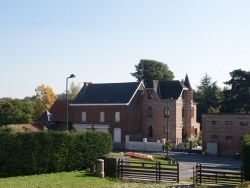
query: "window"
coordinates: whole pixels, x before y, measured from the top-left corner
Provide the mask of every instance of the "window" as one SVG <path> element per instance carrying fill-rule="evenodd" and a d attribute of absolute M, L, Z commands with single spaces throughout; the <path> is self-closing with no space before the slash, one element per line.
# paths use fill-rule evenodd
<path fill-rule="evenodd" d="M 120 112 L 115 112 L 115 122 L 120 122 Z"/>
<path fill-rule="evenodd" d="M 211 138 L 213 141 L 218 141 L 219 139 L 218 135 L 212 135 Z"/>
<path fill-rule="evenodd" d="M 100 112 L 100 122 L 104 122 L 105 120 L 105 113 L 104 112 Z"/>
<path fill-rule="evenodd" d="M 191 116 L 193 119 L 194 115 L 194 107 L 192 107 L 191 110 Z"/>
<path fill-rule="evenodd" d="M 185 110 L 184 112 L 184 105 L 182 108 L 182 118 L 186 117 L 185 116 L 185 112 L 184 114 Z"/>
<path fill-rule="evenodd" d="M 152 137 L 153 135 L 153 131 L 152 126 L 148 126 L 148 137 Z"/>
<path fill-rule="evenodd" d="M 233 125 L 233 121 L 226 121 L 226 125 Z"/>
<path fill-rule="evenodd" d="M 168 127 L 169 126 L 164 126 L 164 133 L 168 133 L 169 132 Z"/>
<path fill-rule="evenodd" d="M 233 139 L 233 137 L 231 136 L 226 136 L 226 141 L 232 141 Z"/>
<path fill-rule="evenodd" d="M 152 106 L 148 106 L 148 117 L 152 117 L 153 115 L 153 110 Z"/>
<path fill-rule="evenodd" d="M 241 121 L 240 124 L 240 126 L 248 126 L 248 122 L 246 121 Z"/>
<path fill-rule="evenodd" d="M 148 90 L 148 99 L 152 99 L 153 98 L 152 91 L 153 90 Z"/>
<path fill-rule="evenodd" d="M 86 122 L 86 112 L 82 112 L 81 115 L 81 122 Z"/>
<path fill-rule="evenodd" d="M 164 106 L 164 116 L 165 118 L 169 118 L 169 106 Z"/>
<path fill-rule="evenodd" d="M 212 121 L 212 125 L 219 125 L 219 122 L 217 121 Z"/>

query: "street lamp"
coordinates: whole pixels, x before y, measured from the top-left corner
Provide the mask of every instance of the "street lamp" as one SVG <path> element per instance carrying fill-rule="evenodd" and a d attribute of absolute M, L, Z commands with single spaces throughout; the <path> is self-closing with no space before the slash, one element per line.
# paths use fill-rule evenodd
<path fill-rule="evenodd" d="M 68 79 L 70 78 L 74 78 L 75 76 L 76 75 L 72 74 L 70 76 L 66 78 L 66 129 L 68 132 Z"/>
<path fill-rule="evenodd" d="M 167 143 L 166 141 L 167 145 L 167 160 L 169 157 L 169 153 L 168 155 L 169 147 L 168 149 L 169 145 L 168 141 L 169 139 L 169 122 L 168 124 L 169 116 L 169 106 L 168 105 L 164 107 L 164 117 L 167 118 L 167 126 L 165 132 L 167 132 L 167 137 L 166 135 Z"/>

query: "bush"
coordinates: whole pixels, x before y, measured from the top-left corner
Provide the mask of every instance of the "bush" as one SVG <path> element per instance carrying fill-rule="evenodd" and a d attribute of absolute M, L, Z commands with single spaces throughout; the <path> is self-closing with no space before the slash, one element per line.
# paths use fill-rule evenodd
<path fill-rule="evenodd" d="M 250 161 L 249 163 L 250 159 L 250 135 L 245 135 L 247 136 L 244 136 L 242 144 L 241 149 L 242 156 L 243 168 L 245 179 L 245 180 L 249 181 L 250 179 Z"/>
<path fill-rule="evenodd" d="M 100 157 L 110 152 L 112 148 L 112 140 L 110 134 L 99 132 L 78 132 L 74 133 L 62 132 L 35 132 L 31 133 L 25 132 L 19 133 L 15 133 L 7 129 L 0 128 L 0 177 L 7 177 L 12 176 L 36 174 L 56 172 L 66 171 L 81 170 L 91 165 Z"/>

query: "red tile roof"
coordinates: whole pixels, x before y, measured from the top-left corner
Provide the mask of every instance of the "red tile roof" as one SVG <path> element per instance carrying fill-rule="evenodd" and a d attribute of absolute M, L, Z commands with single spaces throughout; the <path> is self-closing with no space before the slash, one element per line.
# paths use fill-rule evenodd
<path fill-rule="evenodd" d="M 28 124 L 11 124 L 13 125 L 9 125 L 7 126 L 13 129 L 13 130 L 23 132 L 23 131 L 36 132 L 41 131 L 36 125 Z"/>

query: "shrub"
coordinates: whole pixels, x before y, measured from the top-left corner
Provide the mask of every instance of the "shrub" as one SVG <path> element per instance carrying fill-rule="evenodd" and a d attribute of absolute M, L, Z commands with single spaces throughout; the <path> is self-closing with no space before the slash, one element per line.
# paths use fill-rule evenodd
<path fill-rule="evenodd" d="M 61 132 L 28 132 L 16 133 L 9 131 L 9 129 L 0 130 L 0 177 L 36 174 L 56 172 L 67 171 L 80 170 L 91 165 L 100 157 L 110 152 L 112 148 L 112 140 L 110 134 L 99 132 L 79 132 L 75 133 Z"/>
<path fill-rule="evenodd" d="M 243 168 L 245 179 L 245 180 L 249 181 L 250 179 L 250 162 L 249 164 L 250 158 L 250 135 L 246 135 L 245 137 L 244 135 L 243 141 L 241 146 L 242 160 L 243 164 Z"/>

